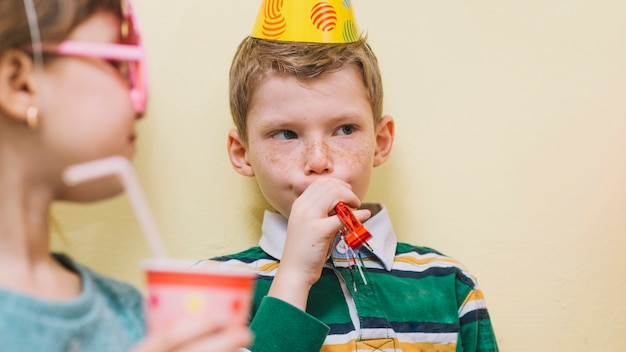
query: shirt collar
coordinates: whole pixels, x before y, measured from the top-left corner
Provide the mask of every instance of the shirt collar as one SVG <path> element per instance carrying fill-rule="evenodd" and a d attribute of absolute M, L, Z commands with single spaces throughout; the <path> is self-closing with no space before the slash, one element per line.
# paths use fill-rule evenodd
<path fill-rule="evenodd" d="M 372 238 L 367 241 L 371 248 L 375 251 L 371 254 L 378 259 L 387 271 L 391 271 L 394 260 L 397 241 L 386 207 L 381 204 L 367 204 L 367 208 L 379 210 L 369 219 L 363 223 L 372 235 Z M 287 232 L 287 219 L 280 214 L 275 212 L 265 211 L 262 226 L 262 235 L 258 245 L 268 254 L 279 260 L 281 259 Z"/>

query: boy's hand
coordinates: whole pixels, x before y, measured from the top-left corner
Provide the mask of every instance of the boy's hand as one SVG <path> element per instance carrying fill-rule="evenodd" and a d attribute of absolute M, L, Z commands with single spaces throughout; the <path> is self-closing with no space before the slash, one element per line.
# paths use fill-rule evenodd
<path fill-rule="evenodd" d="M 354 208 L 360 207 L 360 199 L 352 192 L 349 184 L 341 180 L 333 178 L 320 178 L 311 184 L 293 204 L 288 222 L 287 235 L 280 265 L 269 292 L 269 295 L 283 300 L 305 311 L 309 292 L 312 285 L 319 280 L 323 266 L 329 256 L 329 248 L 335 237 L 343 225 L 334 212 L 334 206 L 341 201 Z M 370 217 L 369 210 L 358 210 L 353 213 L 361 222 Z"/>

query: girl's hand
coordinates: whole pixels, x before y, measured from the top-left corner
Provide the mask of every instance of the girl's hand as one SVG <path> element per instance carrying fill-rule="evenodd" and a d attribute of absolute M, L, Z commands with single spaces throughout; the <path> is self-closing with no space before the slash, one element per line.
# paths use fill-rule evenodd
<path fill-rule="evenodd" d="M 215 352 L 238 351 L 238 348 L 246 346 L 250 344 L 252 340 L 252 334 L 246 326 L 230 327 L 223 323 L 216 321 L 210 317 L 200 317 L 196 319 L 182 319 L 174 323 L 169 326 L 149 334 L 133 351 L 134 352 L 207 352 Z"/>

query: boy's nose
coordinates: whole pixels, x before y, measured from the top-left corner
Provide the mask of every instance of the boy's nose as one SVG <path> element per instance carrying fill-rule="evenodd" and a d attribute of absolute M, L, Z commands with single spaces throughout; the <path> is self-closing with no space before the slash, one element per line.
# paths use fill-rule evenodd
<path fill-rule="evenodd" d="M 320 142 L 315 142 L 307 147 L 305 156 L 306 160 L 305 171 L 306 175 L 317 174 L 326 174 L 332 172 L 332 164 L 331 160 L 329 156 L 329 148 L 327 144 Z"/>

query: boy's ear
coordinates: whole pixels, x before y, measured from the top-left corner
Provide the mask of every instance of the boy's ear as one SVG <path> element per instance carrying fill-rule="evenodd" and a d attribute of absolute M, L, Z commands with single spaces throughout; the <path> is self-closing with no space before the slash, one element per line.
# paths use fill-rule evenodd
<path fill-rule="evenodd" d="M 34 65 L 32 59 L 25 51 L 11 49 L 4 52 L 0 57 L 0 110 L 9 117 L 25 123 L 27 119 L 27 110 L 31 107 L 37 107 L 36 90 L 36 75 Z"/>
<path fill-rule="evenodd" d="M 247 155 L 247 148 L 240 134 L 237 129 L 231 129 L 228 136 L 228 140 L 227 147 L 230 160 L 233 167 L 237 172 L 245 176 L 254 176 L 254 172 L 248 160 Z"/>
<path fill-rule="evenodd" d="M 376 128 L 376 147 L 374 157 L 374 168 L 384 163 L 388 158 L 391 152 L 392 147 L 394 139 L 394 121 L 391 115 L 384 115 Z"/>

